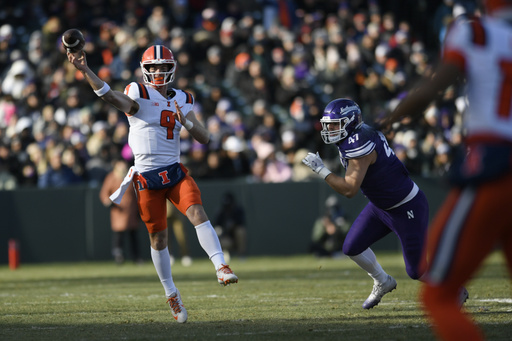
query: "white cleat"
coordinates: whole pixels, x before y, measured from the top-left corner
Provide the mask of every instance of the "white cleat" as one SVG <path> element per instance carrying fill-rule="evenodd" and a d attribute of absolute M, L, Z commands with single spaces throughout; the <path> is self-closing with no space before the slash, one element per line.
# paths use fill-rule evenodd
<path fill-rule="evenodd" d="M 173 316 L 175 320 L 179 323 L 183 323 L 187 322 L 188 316 L 187 311 L 185 308 L 181 299 L 181 296 L 178 290 L 174 293 L 169 296 L 167 302 L 169 305 Z"/>
<path fill-rule="evenodd" d="M 229 266 L 230 265 L 221 265 L 221 267 L 216 271 L 219 284 L 224 285 L 224 286 L 229 285 L 232 283 L 238 283 L 238 278 L 232 271 Z"/>
<path fill-rule="evenodd" d="M 384 283 L 378 284 L 374 284 L 372 291 L 368 298 L 365 301 L 362 306 L 365 309 L 370 309 L 379 304 L 383 296 L 388 293 L 392 291 L 396 288 L 397 284 L 396 280 L 391 276 L 389 274 L 387 279 Z"/>

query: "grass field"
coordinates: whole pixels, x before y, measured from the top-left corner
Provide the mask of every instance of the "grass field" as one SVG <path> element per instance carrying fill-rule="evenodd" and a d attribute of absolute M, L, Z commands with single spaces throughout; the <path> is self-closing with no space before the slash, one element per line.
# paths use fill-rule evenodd
<path fill-rule="evenodd" d="M 398 282 L 398 289 L 387 295 L 377 307 L 368 311 L 362 309 L 361 305 L 371 291 L 372 280 L 349 259 L 317 259 L 308 255 L 284 257 L 254 257 L 244 261 L 232 260 L 231 266 L 240 278 L 239 284 L 224 287 L 218 286 L 212 264 L 206 259 L 195 259 L 192 267 L 173 266 L 173 275 L 189 314 L 187 324 L 178 324 L 172 318 L 163 294 L 163 290 L 151 262 L 142 265 L 126 264 L 118 266 L 110 262 L 23 265 L 13 272 L 5 265 L 0 267 L 0 340 L 227 340 L 434 340 L 433 336 L 417 302 L 418 282 L 410 280 L 406 275 L 401 255 L 397 253 L 377 253 L 382 265 Z M 481 325 L 489 340 L 510 340 L 512 336 L 512 314 L 511 285 L 500 254 L 494 254 L 487 262 L 476 278 L 467 286 L 471 296 L 465 307 Z"/>

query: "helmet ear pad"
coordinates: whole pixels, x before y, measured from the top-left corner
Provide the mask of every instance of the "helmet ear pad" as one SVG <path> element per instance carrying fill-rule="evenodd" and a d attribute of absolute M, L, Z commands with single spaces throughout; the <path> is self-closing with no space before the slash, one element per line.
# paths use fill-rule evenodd
<path fill-rule="evenodd" d="M 341 141 L 351 134 L 363 124 L 362 115 L 360 108 L 353 100 L 341 98 L 331 101 L 325 108 L 321 120 L 322 128 L 321 135 L 324 143 L 328 144 L 337 143 Z"/>
<path fill-rule="evenodd" d="M 175 74 L 177 63 L 170 49 L 162 45 L 155 45 L 148 48 L 143 54 L 140 64 L 143 76 L 144 82 L 159 87 L 168 84 L 174 81 Z M 149 70 L 152 65 L 158 65 L 164 64 L 169 66 L 167 71 L 151 72 Z"/>

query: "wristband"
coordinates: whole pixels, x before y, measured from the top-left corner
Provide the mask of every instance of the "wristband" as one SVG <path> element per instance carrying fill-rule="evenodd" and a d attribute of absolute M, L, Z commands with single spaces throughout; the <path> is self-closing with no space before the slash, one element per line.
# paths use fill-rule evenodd
<path fill-rule="evenodd" d="M 100 97 L 104 96 L 109 90 L 110 92 L 110 86 L 105 82 L 104 81 L 103 87 L 97 90 L 94 90 L 95 94 Z"/>
<path fill-rule="evenodd" d="M 187 119 L 186 119 L 185 123 L 182 125 L 188 130 L 192 129 L 194 125 L 193 122 Z"/>
<path fill-rule="evenodd" d="M 325 167 L 321 169 L 318 173 L 324 180 L 328 175 L 332 173 L 328 168 Z"/>

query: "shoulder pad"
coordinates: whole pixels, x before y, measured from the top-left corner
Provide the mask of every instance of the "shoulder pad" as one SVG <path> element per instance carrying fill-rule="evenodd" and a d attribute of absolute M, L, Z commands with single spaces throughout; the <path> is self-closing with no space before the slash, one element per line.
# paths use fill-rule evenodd
<path fill-rule="evenodd" d="M 133 82 L 132 82 L 126 86 L 124 93 L 133 99 L 141 98 L 146 99 L 150 99 L 149 93 L 145 85 L 141 83 Z"/>
<path fill-rule="evenodd" d="M 356 158 L 362 157 L 369 154 L 374 150 L 376 145 L 374 141 L 376 134 L 372 133 L 375 132 L 373 129 L 367 126 L 362 126 L 361 128 L 356 130 L 339 144 L 339 150 L 347 159 Z"/>
<path fill-rule="evenodd" d="M 472 42 L 477 45 L 483 46 L 486 45 L 486 32 L 484 27 L 480 18 L 475 16 L 470 19 L 469 22 L 471 28 L 472 36 Z"/>
<path fill-rule="evenodd" d="M 171 88 L 170 88 L 167 93 L 168 97 L 171 99 L 175 97 L 179 94 L 180 96 L 184 96 L 186 105 L 187 104 L 194 104 L 194 99 L 193 95 L 189 92 L 183 90 L 179 90 Z"/>
<path fill-rule="evenodd" d="M 150 97 L 147 89 L 145 85 L 141 83 L 137 83 L 138 88 L 139 90 L 140 98 L 149 99 L 150 99 Z"/>
<path fill-rule="evenodd" d="M 189 104 L 194 104 L 194 98 L 192 94 L 186 91 L 183 91 L 186 96 L 186 103 Z"/>
<path fill-rule="evenodd" d="M 449 32 L 456 26 L 464 26 L 468 31 L 469 37 L 466 39 L 476 45 L 484 46 L 486 43 L 486 33 L 481 18 L 477 16 L 471 15 L 462 14 L 455 19 L 448 27 L 447 33 Z"/>

